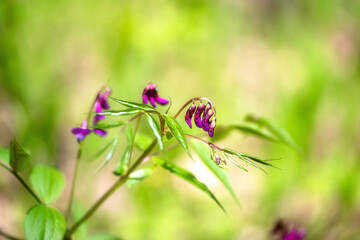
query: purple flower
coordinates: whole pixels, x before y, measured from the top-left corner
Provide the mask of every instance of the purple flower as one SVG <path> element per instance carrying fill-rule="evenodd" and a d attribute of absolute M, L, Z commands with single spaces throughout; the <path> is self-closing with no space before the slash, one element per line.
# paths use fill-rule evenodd
<path fill-rule="evenodd" d="M 185 120 L 191 129 L 192 125 L 191 120 L 194 112 L 195 110 L 194 119 L 195 125 L 200 128 L 207 132 L 210 137 L 213 137 L 216 124 L 215 108 L 213 106 L 210 102 L 205 106 L 201 101 L 197 108 L 195 104 L 193 103 L 188 109 L 185 115 Z"/>
<path fill-rule="evenodd" d="M 305 238 L 305 230 L 303 229 L 297 229 L 295 228 L 288 232 L 285 232 L 282 236 L 282 240 L 304 240 Z"/>
<path fill-rule="evenodd" d="M 201 115 L 205 109 L 205 105 L 202 103 L 201 102 L 196 110 L 194 117 L 194 121 L 197 127 L 202 128 L 202 124 Z"/>
<path fill-rule="evenodd" d="M 191 129 L 192 127 L 192 117 L 196 109 L 196 105 L 193 103 L 189 108 L 186 113 L 185 118 L 186 123 L 188 124 Z"/>
<path fill-rule="evenodd" d="M 158 90 L 156 85 L 150 82 L 149 82 L 147 86 L 145 88 L 142 94 L 143 103 L 145 104 L 149 103 L 147 102 L 149 101 L 151 105 L 155 108 L 156 107 L 156 103 L 162 105 L 166 105 L 170 102 L 169 101 L 165 99 L 158 96 Z"/>
<path fill-rule="evenodd" d="M 109 88 L 104 91 L 99 93 L 95 102 L 94 107 L 96 113 L 100 113 L 103 112 L 104 108 L 106 110 L 108 110 L 110 107 L 108 103 L 108 100 L 107 95 L 108 97 L 111 93 L 111 89 Z M 99 114 L 97 114 L 93 119 L 93 125 L 95 125 L 101 120 L 105 118 L 105 115 Z"/>
<path fill-rule="evenodd" d="M 87 135 L 91 133 L 91 131 L 92 130 L 88 129 L 88 123 L 87 121 L 83 121 L 82 124 L 83 125 L 79 128 L 72 128 L 71 131 L 77 138 L 77 140 L 80 144 L 80 140 L 81 142 Z"/>

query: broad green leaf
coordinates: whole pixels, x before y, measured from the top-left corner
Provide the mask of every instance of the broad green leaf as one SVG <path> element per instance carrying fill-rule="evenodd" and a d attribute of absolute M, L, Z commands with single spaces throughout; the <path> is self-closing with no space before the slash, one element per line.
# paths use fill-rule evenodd
<path fill-rule="evenodd" d="M 94 129 L 104 129 L 118 127 L 123 125 L 127 122 L 125 121 L 114 121 L 116 122 L 100 123 L 99 123 L 93 126 Z"/>
<path fill-rule="evenodd" d="M 191 158 L 191 155 L 189 151 L 186 139 L 185 134 L 182 128 L 178 122 L 177 123 L 176 119 L 166 114 L 162 114 L 163 117 L 170 130 L 174 136 L 178 141 L 180 144 L 186 151 L 189 155 Z"/>
<path fill-rule="evenodd" d="M 86 238 L 89 240 L 121 240 L 123 239 L 116 236 L 109 234 L 103 233 L 105 234 L 99 234 Z"/>
<path fill-rule="evenodd" d="M 9 149 L 7 148 L 0 148 L 0 160 L 7 164 L 8 165 L 10 164 L 9 157 Z"/>
<path fill-rule="evenodd" d="M 215 176 L 219 179 L 229 192 L 237 203 L 240 205 L 240 203 L 232 187 L 231 181 L 227 171 L 222 169 L 218 166 L 216 164 L 211 158 L 210 152 L 209 151 L 209 147 L 203 143 L 199 142 L 191 141 L 191 144 L 203 163 L 208 167 Z"/>
<path fill-rule="evenodd" d="M 145 113 L 148 122 L 158 142 L 160 150 L 163 151 L 164 151 L 164 146 L 162 138 L 162 134 L 160 128 L 154 119 L 152 115 Z"/>
<path fill-rule="evenodd" d="M 156 166 L 155 164 L 141 169 L 139 169 L 130 174 L 129 178 L 127 181 L 127 183 L 128 187 L 132 187 L 135 183 L 137 183 L 142 180 L 146 178 L 152 174 Z"/>
<path fill-rule="evenodd" d="M 124 174 L 127 171 L 133 148 L 134 138 L 134 134 L 133 129 L 131 125 L 128 125 L 127 128 L 127 137 L 128 145 L 118 164 L 114 172 L 114 174 L 120 176 Z"/>
<path fill-rule="evenodd" d="M 117 146 L 118 140 L 118 136 L 116 135 L 112 141 L 111 144 L 112 146 L 105 159 L 101 165 L 99 166 L 95 172 L 99 172 L 102 168 L 106 166 L 107 164 L 111 159 L 115 152 Z"/>
<path fill-rule="evenodd" d="M 155 108 L 149 106 L 144 104 L 132 102 L 122 100 L 111 97 L 109 97 L 113 100 L 118 103 L 122 104 L 122 105 L 132 109 L 142 110 L 147 111 L 156 111 Z"/>
<path fill-rule="evenodd" d="M 32 186 L 34 190 L 45 203 L 48 204 L 54 201 L 59 197 L 62 192 L 64 188 L 65 182 L 65 178 L 61 172 L 54 168 L 50 166 L 44 165 L 36 165 L 32 170 L 30 174 L 30 181 Z"/>
<path fill-rule="evenodd" d="M 141 110 L 137 109 L 126 109 L 124 110 L 108 110 L 97 114 L 105 115 L 116 116 L 122 116 L 133 115 L 141 112 Z"/>
<path fill-rule="evenodd" d="M 10 165 L 15 172 L 20 172 L 24 170 L 29 163 L 30 159 L 30 155 L 25 151 L 15 138 L 11 141 L 10 145 L 9 152 Z"/>
<path fill-rule="evenodd" d="M 96 152 L 93 156 L 89 158 L 90 163 L 91 162 L 95 160 L 101 156 L 113 143 L 114 141 L 114 139 L 112 139 L 109 141 L 105 144 L 104 144 L 102 148 Z"/>
<path fill-rule="evenodd" d="M 225 210 L 221 204 L 214 195 L 208 188 L 205 184 L 199 181 L 192 173 L 187 170 L 176 165 L 175 164 L 157 157 L 153 157 L 152 160 L 159 165 L 165 169 L 173 173 L 177 176 L 185 180 L 193 185 L 205 193 L 214 200 L 223 211 L 226 212 Z"/>
<path fill-rule="evenodd" d="M 30 209 L 25 218 L 25 225 L 24 223 L 26 239 L 29 240 L 62 240 L 66 230 L 66 223 L 64 218 L 59 211 L 53 208 L 42 205 L 37 205 Z"/>
<path fill-rule="evenodd" d="M 135 144 L 140 150 L 144 151 L 150 146 L 153 141 L 154 140 L 147 135 L 141 133 L 137 133 L 135 139 Z"/>

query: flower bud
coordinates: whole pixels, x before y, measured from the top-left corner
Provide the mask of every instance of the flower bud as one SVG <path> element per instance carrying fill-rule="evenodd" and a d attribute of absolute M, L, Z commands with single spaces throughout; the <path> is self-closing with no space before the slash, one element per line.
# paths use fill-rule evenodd
<path fill-rule="evenodd" d="M 216 164 L 219 165 L 221 162 L 221 158 L 219 154 L 217 152 L 215 155 Z"/>
<path fill-rule="evenodd" d="M 192 128 L 192 122 L 191 122 L 193 114 L 194 113 L 196 109 L 196 105 L 193 103 L 188 109 L 185 115 L 185 120 L 189 127 Z"/>
<path fill-rule="evenodd" d="M 214 113 L 214 111 L 210 109 L 206 112 L 206 108 L 205 111 L 203 115 L 202 122 L 203 127 L 202 127 L 204 131 L 208 132 L 210 128 L 210 124 L 209 120 L 212 116 Z"/>
<path fill-rule="evenodd" d="M 205 105 L 202 103 L 200 103 L 196 110 L 194 117 L 194 121 L 197 127 L 202 128 L 202 124 L 201 115 L 205 109 Z"/>
<path fill-rule="evenodd" d="M 214 117 L 210 122 L 210 126 L 208 132 L 208 133 L 210 137 L 213 137 L 214 133 L 214 129 L 216 126 L 216 118 Z"/>

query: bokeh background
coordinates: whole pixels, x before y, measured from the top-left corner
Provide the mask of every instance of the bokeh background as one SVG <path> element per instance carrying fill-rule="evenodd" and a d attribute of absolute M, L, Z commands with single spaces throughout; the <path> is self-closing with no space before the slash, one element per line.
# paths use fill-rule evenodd
<path fill-rule="evenodd" d="M 263 157 L 282 157 L 276 164 L 281 170 L 268 169 L 268 176 L 255 168 L 249 168 L 248 174 L 230 164 L 229 170 L 235 191 L 242 204 L 241 209 L 223 187 L 199 161 L 192 162 L 182 151 L 174 155 L 174 161 L 190 169 L 213 190 L 228 211 L 227 217 L 212 200 L 192 186 L 160 169 L 140 184 L 119 190 L 88 223 L 88 234 L 107 232 L 126 239 L 270 239 L 269 233 L 277 220 L 282 219 L 296 226 L 307 229 L 307 239 L 360 239 L 360 106 L 360 1 L 322 0 L 258 0 L 254 1 L 228 0 L 170 0 L 134 1 L 125 0 L 53 1 L 1 0 L 0 6 L 0 147 L 7 147 L 13 135 L 32 151 L 33 164 L 46 163 L 59 167 L 67 176 L 67 190 L 54 206 L 64 211 L 78 145 L 68 129 L 81 124 L 97 91 L 103 86 L 111 85 L 115 97 L 140 102 L 142 89 L 150 79 L 159 86 L 159 95 L 173 100 L 172 113 L 191 97 L 206 96 L 216 105 L 218 124 L 241 123 L 247 113 L 273 119 L 285 128 L 303 150 L 302 154 L 286 146 L 264 141 L 235 132 L 218 144 Z M 0 168 L 0 229 L 23 237 L 23 218 L 33 201 L 9 173 Z M 113 162 L 100 173 L 94 173 L 101 161 L 89 163 L 83 160 L 81 167 L 76 197 L 78 214 L 88 208 L 115 179 L 112 173 Z M 92 135 L 84 149 L 90 154 L 105 141 Z"/>

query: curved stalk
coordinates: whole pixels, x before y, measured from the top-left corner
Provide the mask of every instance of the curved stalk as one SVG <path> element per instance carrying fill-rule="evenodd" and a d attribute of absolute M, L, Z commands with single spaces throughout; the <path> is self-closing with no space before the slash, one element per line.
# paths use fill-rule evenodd
<path fill-rule="evenodd" d="M 174 116 L 175 120 L 178 116 L 187 106 L 188 105 L 193 102 L 197 100 L 205 100 L 210 104 L 214 111 L 214 115 L 216 116 L 216 110 L 214 106 L 214 105 L 211 100 L 205 97 L 197 97 L 193 98 L 187 101 L 179 110 Z"/>

